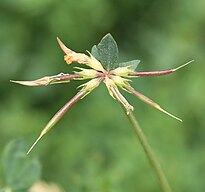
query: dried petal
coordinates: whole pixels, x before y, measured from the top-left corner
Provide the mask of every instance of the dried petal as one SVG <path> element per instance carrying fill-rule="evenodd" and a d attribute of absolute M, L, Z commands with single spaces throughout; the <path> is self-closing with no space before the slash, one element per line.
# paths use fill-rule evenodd
<path fill-rule="evenodd" d="M 90 58 L 86 55 L 81 53 L 77 53 L 66 47 L 58 37 L 57 36 L 57 40 L 61 48 L 64 52 L 66 55 L 64 56 L 64 60 L 65 60 L 67 64 L 71 64 L 73 62 L 77 62 L 81 64 L 85 64 L 88 63 L 89 59 Z"/>
<path fill-rule="evenodd" d="M 10 82 L 11 82 L 27 86 L 37 86 L 48 85 L 50 82 L 50 78 L 47 76 L 44 77 L 33 81 L 18 81 L 10 80 Z"/>
<path fill-rule="evenodd" d="M 52 76 L 46 76 L 42 78 L 32 81 L 16 81 L 10 80 L 11 82 L 16 83 L 27 86 L 45 86 L 51 84 L 63 83 L 67 83 L 71 81 L 70 80 L 78 78 L 80 78 L 82 77 L 78 74 L 70 74 L 72 75 L 68 74 L 60 73 L 60 74 Z"/>
<path fill-rule="evenodd" d="M 81 64 L 85 64 L 90 67 L 98 71 L 102 71 L 103 72 L 105 71 L 103 67 L 99 61 L 88 52 L 90 55 L 90 57 L 82 53 L 77 53 L 66 47 L 58 37 L 57 36 L 57 40 L 61 48 L 64 52 L 66 55 L 64 56 L 64 60 L 65 60 L 67 64 L 71 64 L 73 62 L 77 62 Z"/>

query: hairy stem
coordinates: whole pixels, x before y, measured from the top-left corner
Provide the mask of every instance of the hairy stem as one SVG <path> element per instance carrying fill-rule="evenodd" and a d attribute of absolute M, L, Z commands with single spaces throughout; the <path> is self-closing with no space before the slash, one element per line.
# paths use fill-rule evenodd
<path fill-rule="evenodd" d="M 138 122 L 131 111 L 130 112 L 128 115 L 126 112 L 126 110 L 123 106 L 124 112 L 125 110 L 126 115 L 128 118 L 133 127 L 138 138 L 149 161 L 149 162 L 151 165 L 159 180 L 161 187 L 164 192 L 172 192 L 171 188 L 165 175 L 154 153 L 151 147 Z"/>

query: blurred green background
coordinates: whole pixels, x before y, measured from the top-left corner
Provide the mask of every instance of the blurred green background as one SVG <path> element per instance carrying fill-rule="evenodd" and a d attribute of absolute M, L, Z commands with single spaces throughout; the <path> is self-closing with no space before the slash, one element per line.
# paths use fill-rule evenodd
<path fill-rule="evenodd" d="M 150 1 L 146 0 L 97 0 L 66 0 L 62 1 L 52 0 L 0 0 L 0 132 L 0 156 L 7 142 L 14 138 L 23 137 L 27 139 L 28 149 L 43 127 L 61 106 L 67 102 L 77 92 L 76 88 L 81 82 L 72 82 L 68 84 L 55 85 L 46 87 L 26 87 L 9 83 L 9 79 L 20 80 L 31 80 L 45 76 L 66 72 L 70 73 L 77 64 L 67 65 L 63 59 L 63 54 L 55 40 L 58 35 L 66 45 L 77 52 L 84 52 L 91 49 L 92 45 L 97 44 L 106 33 L 110 32 L 118 43 L 121 62 L 134 59 L 141 59 L 139 71 L 166 69 L 176 67 L 192 59 L 196 60 L 193 64 L 173 74 L 159 77 L 146 77 L 135 79 L 132 84 L 135 88 L 155 101 L 170 112 L 183 119 L 183 123 L 178 122 L 139 101 L 133 96 L 123 92 L 130 102 L 136 108 L 134 112 L 157 155 L 175 192 L 205 192 L 205 140 L 204 95 L 205 69 L 204 65 L 205 55 L 205 0 L 185 0 L 177 1 L 169 0 L 165 1 L 161 0 Z M 43 169 L 43 180 L 56 182 L 67 191 L 100 192 L 121 192 L 130 191 L 156 192 L 160 191 L 158 181 L 151 169 L 130 125 L 119 104 L 109 96 L 103 83 L 99 88 L 75 105 L 62 119 L 49 134 L 44 137 L 31 154 L 39 156 Z"/>

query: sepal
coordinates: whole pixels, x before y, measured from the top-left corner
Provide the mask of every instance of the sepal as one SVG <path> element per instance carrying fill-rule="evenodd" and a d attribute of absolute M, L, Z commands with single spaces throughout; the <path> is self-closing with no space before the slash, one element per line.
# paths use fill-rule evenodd
<path fill-rule="evenodd" d="M 82 70 L 80 71 L 75 71 L 75 74 L 78 74 L 82 77 L 78 79 L 81 79 L 79 80 L 94 78 L 98 76 L 98 71 L 97 71 L 93 69 L 88 69 L 77 67 L 74 68 L 77 69 Z"/>
<path fill-rule="evenodd" d="M 131 110 L 132 111 L 134 110 L 133 106 L 129 104 L 129 103 L 119 91 L 116 85 L 113 80 L 107 77 L 106 77 L 104 81 L 104 83 L 105 83 L 109 93 L 113 98 L 118 100 L 123 106 L 126 110 L 128 115 L 129 114 Z"/>
<path fill-rule="evenodd" d="M 131 92 L 124 88 L 127 86 L 131 86 L 130 85 L 128 82 L 128 81 L 132 81 L 131 80 L 123 78 L 119 76 L 112 76 L 111 78 L 117 86 L 118 86 L 124 90 L 130 93 Z"/>
<path fill-rule="evenodd" d="M 82 87 L 81 91 L 85 91 L 87 93 L 83 96 L 86 96 L 88 94 L 94 89 L 99 86 L 100 82 L 101 82 L 102 78 L 97 78 L 93 79 L 89 81 L 88 82 L 83 84 L 79 86 L 78 87 L 78 88 Z"/>

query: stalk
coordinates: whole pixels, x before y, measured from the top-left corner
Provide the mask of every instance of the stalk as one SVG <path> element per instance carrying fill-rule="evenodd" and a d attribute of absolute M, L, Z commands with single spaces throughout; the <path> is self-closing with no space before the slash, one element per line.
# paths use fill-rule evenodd
<path fill-rule="evenodd" d="M 138 122 L 131 111 L 130 112 L 128 115 L 126 112 L 126 110 L 123 106 L 124 112 L 125 110 L 126 115 L 128 118 L 133 127 L 138 138 L 149 161 L 149 162 L 158 178 L 163 192 L 172 192 L 171 188 L 165 175 L 161 167 L 159 162 L 156 157 L 149 143 L 140 126 Z"/>

